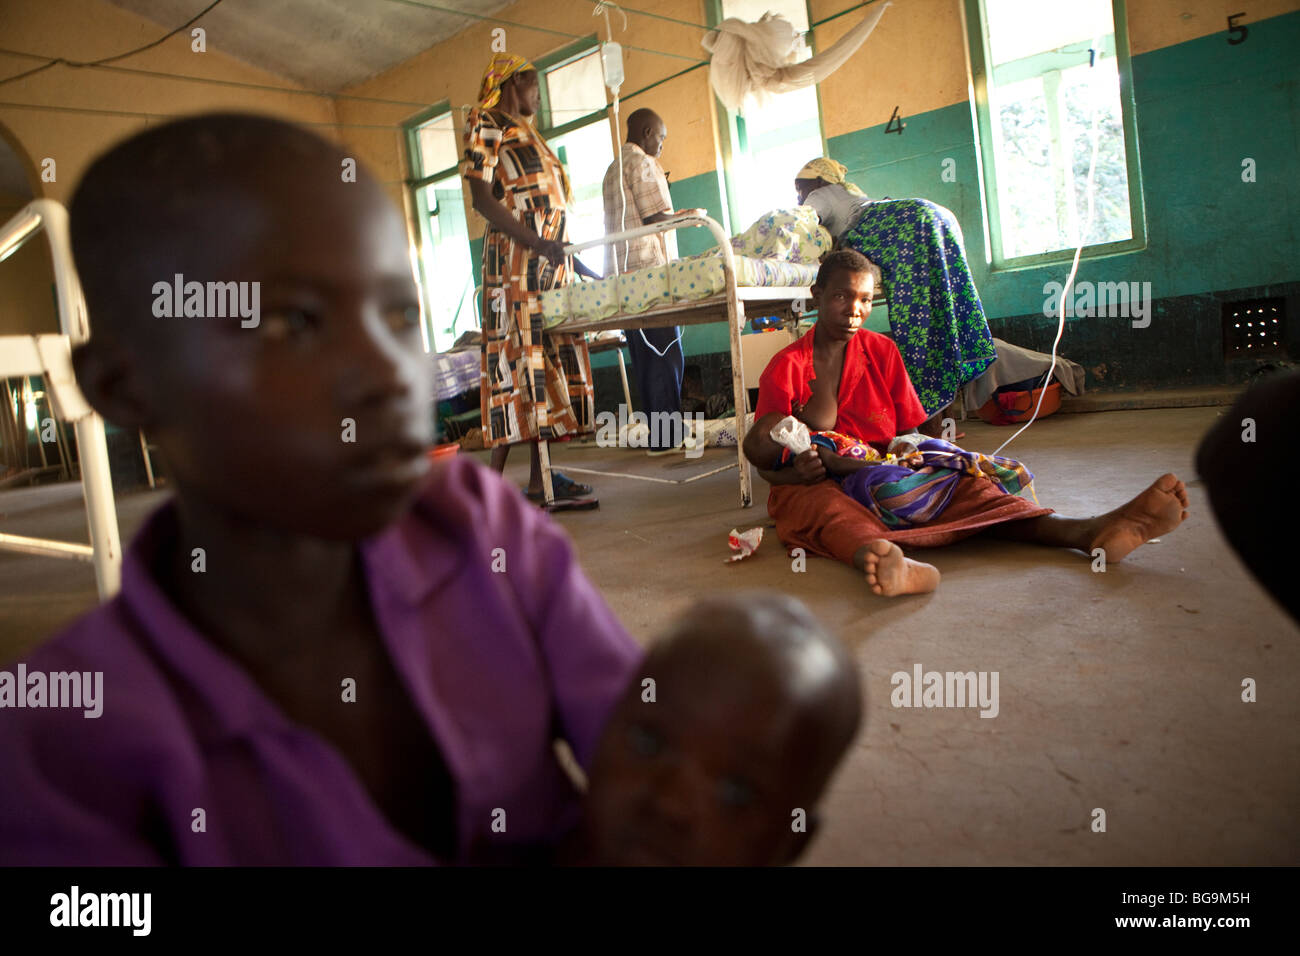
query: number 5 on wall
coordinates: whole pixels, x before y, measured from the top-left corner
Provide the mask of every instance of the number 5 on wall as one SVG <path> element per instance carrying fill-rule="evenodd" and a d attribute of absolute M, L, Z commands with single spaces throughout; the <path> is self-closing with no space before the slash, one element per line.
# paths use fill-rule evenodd
<path fill-rule="evenodd" d="M 1244 12 L 1227 16 L 1227 20 L 1229 29 L 1229 33 L 1240 35 L 1235 38 L 1229 37 L 1227 41 L 1229 45 L 1238 45 L 1246 40 L 1248 35 L 1248 29 L 1244 26 L 1237 25 L 1234 21 L 1246 15 Z"/>

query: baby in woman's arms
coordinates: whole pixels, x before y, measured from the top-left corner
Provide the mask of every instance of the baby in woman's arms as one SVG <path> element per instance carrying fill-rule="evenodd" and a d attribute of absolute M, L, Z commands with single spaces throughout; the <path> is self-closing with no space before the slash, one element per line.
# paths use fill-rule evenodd
<path fill-rule="evenodd" d="M 906 528 L 941 515 L 960 476 L 984 477 L 1005 493 L 1018 494 L 1029 487 L 1034 477 L 1016 460 L 967 451 L 950 442 L 913 433 L 895 436 L 883 454 L 872 445 L 832 430 L 811 430 L 795 416 L 787 416 L 772 428 L 766 440 L 781 448 L 781 466 L 788 465 L 799 454 L 815 448 L 827 472 L 849 496 L 869 510 L 889 528 Z"/>

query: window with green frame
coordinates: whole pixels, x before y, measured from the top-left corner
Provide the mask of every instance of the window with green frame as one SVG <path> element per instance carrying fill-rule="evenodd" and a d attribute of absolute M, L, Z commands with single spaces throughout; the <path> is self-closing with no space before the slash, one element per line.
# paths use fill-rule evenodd
<path fill-rule="evenodd" d="M 406 126 L 413 198 L 418 212 L 420 237 L 419 270 L 425 306 L 427 347 L 432 351 L 447 351 L 460 334 L 479 325 L 475 292 L 478 270 L 471 258 L 463 190 L 458 168 L 461 135 L 457 115 L 445 102 L 420 115 Z"/>
<path fill-rule="evenodd" d="M 1072 0 L 1067 11 L 1038 0 L 965 0 L 973 73 L 991 257 L 994 268 L 1019 268 L 1071 258 L 1082 240 L 1085 254 L 1098 257 L 1145 247 L 1145 229 L 1124 0 Z M 1087 213 L 1087 179 L 1091 155 L 1094 114 L 1098 130 L 1093 222 L 1086 236 L 1081 236 Z"/>
<path fill-rule="evenodd" d="M 764 104 L 748 103 L 741 114 L 718 110 L 723 129 L 725 179 L 727 184 L 728 210 L 733 233 L 745 229 L 760 216 L 772 209 L 796 205 L 794 179 L 798 170 L 809 161 L 825 154 L 819 97 L 815 86 L 770 97 Z M 797 31 L 808 32 L 810 23 L 808 0 L 710 0 L 710 22 L 715 24 L 730 16 L 754 23 L 767 11 L 787 18 Z M 799 59 L 805 59 L 814 52 L 806 46 Z"/>
<path fill-rule="evenodd" d="M 586 241 L 604 236 L 603 185 L 604 177 L 614 158 L 608 118 L 608 107 L 597 38 L 593 35 L 567 46 L 556 53 L 536 60 L 541 94 L 541 106 L 536 124 L 565 167 L 573 190 L 573 200 L 568 211 L 570 242 Z M 604 247 L 594 247 L 579 254 L 579 258 L 593 271 L 604 274 Z"/>

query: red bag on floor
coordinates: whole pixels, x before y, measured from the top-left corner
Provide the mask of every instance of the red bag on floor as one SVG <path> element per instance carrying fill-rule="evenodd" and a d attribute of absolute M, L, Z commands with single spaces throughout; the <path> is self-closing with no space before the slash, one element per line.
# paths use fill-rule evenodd
<path fill-rule="evenodd" d="M 977 410 L 978 416 L 986 422 L 995 425 L 1020 424 L 1029 421 L 1045 389 L 1037 388 L 1032 390 L 1012 390 L 995 392 L 984 405 Z M 1061 388 L 1060 383 L 1052 382 L 1046 389 L 1046 395 L 1042 401 L 1042 406 L 1038 413 L 1040 419 L 1055 413 L 1060 408 L 1061 400 L 1060 396 Z"/>

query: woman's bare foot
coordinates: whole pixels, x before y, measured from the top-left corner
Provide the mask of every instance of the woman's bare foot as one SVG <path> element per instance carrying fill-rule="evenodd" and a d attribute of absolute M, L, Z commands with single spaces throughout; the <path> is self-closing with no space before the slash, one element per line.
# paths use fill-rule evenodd
<path fill-rule="evenodd" d="M 940 572 L 934 566 L 907 558 L 897 544 L 881 539 L 870 542 L 858 551 L 854 559 L 855 566 L 864 572 L 868 584 L 873 593 L 884 596 L 893 596 L 930 592 L 936 589 L 940 580 Z"/>
<path fill-rule="evenodd" d="M 1184 483 L 1170 472 L 1162 476 L 1143 492 L 1124 505 L 1097 519 L 1099 528 L 1088 548 L 1090 552 L 1098 548 L 1103 549 L 1107 562 L 1117 562 L 1149 540 L 1170 532 L 1186 519 L 1189 502 Z"/>

